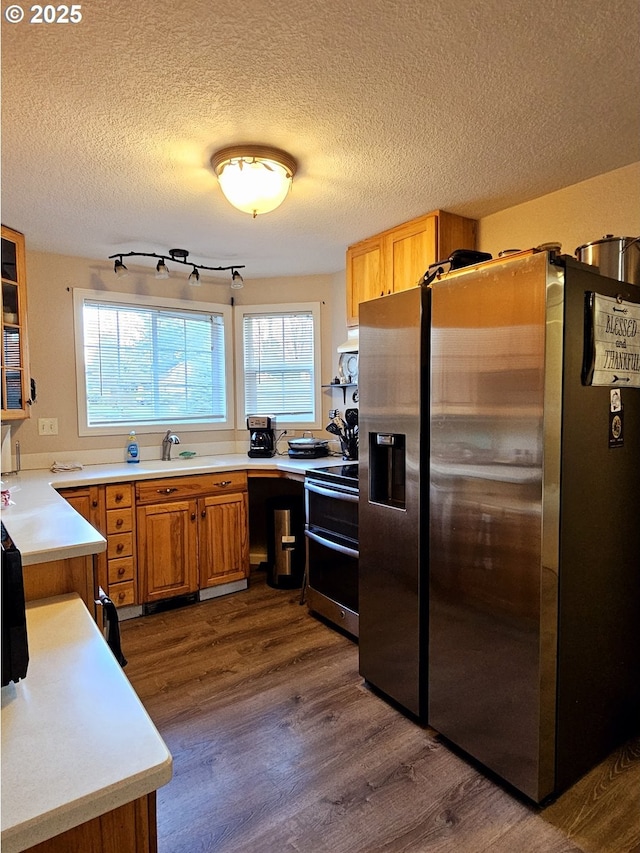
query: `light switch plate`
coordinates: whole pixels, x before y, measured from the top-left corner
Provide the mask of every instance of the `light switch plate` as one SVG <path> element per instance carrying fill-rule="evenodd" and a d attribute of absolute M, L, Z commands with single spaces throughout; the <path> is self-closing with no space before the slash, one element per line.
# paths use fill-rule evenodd
<path fill-rule="evenodd" d="M 38 418 L 38 431 L 39 435 L 58 435 L 58 418 Z"/>

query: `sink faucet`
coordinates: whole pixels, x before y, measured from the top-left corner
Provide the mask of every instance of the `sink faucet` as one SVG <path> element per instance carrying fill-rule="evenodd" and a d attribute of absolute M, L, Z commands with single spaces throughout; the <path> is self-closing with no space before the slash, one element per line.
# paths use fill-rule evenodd
<path fill-rule="evenodd" d="M 162 461 L 171 461 L 171 446 L 174 444 L 180 444 L 180 438 L 169 430 L 167 432 L 162 442 Z"/>

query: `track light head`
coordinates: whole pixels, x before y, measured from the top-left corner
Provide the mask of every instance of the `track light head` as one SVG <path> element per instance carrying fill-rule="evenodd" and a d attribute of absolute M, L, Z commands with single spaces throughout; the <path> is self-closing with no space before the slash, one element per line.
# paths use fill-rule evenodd
<path fill-rule="evenodd" d="M 198 270 L 195 265 L 194 265 L 191 273 L 188 278 L 189 285 L 194 286 L 200 286 L 200 276 Z"/>
<path fill-rule="evenodd" d="M 239 289 L 243 287 L 244 280 L 240 273 L 236 270 L 233 270 L 232 274 L 231 289 Z"/>
<path fill-rule="evenodd" d="M 114 273 L 120 278 L 126 277 L 128 274 L 128 270 L 122 261 L 121 257 L 115 260 L 114 265 Z"/>
<path fill-rule="evenodd" d="M 169 271 L 166 265 L 164 257 L 158 261 L 156 268 L 156 279 L 169 279 Z"/>

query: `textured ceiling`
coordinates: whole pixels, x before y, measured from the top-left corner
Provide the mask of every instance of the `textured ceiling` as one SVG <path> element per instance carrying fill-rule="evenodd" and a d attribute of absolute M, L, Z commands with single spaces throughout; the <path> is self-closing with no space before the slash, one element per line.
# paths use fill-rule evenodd
<path fill-rule="evenodd" d="M 343 268 L 346 245 L 436 207 L 477 218 L 639 160 L 640 10 L 637 0 L 482 0 L 277 0 L 138 0 L 90 0 L 79 24 L 29 24 L 29 4 L 22 23 L 2 22 L 2 221 L 26 233 L 30 249 L 102 259 L 118 251 L 164 251 L 175 246 L 187 248 L 195 262 L 213 265 L 246 264 L 245 276 L 256 277 L 333 272 Z M 212 151 L 237 142 L 268 143 L 289 151 L 300 163 L 291 194 L 279 210 L 254 220 L 228 206 L 208 165 Z"/>

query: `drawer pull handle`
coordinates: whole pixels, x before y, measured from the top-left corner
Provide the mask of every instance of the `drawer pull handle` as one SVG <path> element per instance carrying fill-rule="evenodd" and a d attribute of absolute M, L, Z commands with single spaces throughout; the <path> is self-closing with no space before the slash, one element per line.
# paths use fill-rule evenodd
<path fill-rule="evenodd" d="M 119 601 L 123 601 L 125 597 L 125 593 L 124 592 L 120 592 L 118 595 L 118 599 Z"/>
<path fill-rule="evenodd" d="M 160 494 L 164 494 L 168 495 L 178 490 L 177 487 L 167 487 L 169 488 L 161 489 L 157 489 L 157 493 Z"/>
<path fill-rule="evenodd" d="M 118 574 L 119 576 L 123 576 L 125 573 L 125 569 L 123 568 L 119 568 L 118 570 Z"/>
<path fill-rule="evenodd" d="M 122 527 L 122 526 L 124 522 L 122 518 L 118 518 L 115 524 L 116 527 L 118 528 Z"/>
<path fill-rule="evenodd" d="M 124 548 L 124 547 L 123 543 L 118 543 L 116 547 L 116 551 L 119 552 L 121 552 Z"/>
<path fill-rule="evenodd" d="M 223 480 L 225 481 L 220 481 L 216 483 L 213 484 L 216 486 L 221 487 L 225 487 L 231 484 L 232 480 Z"/>
<path fill-rule="evenodd" d="M 115 496 L 115 502 L 117 503 L 122 501 L 124 497 L 125 496 L 121 493 L 117 493 Z"/>

